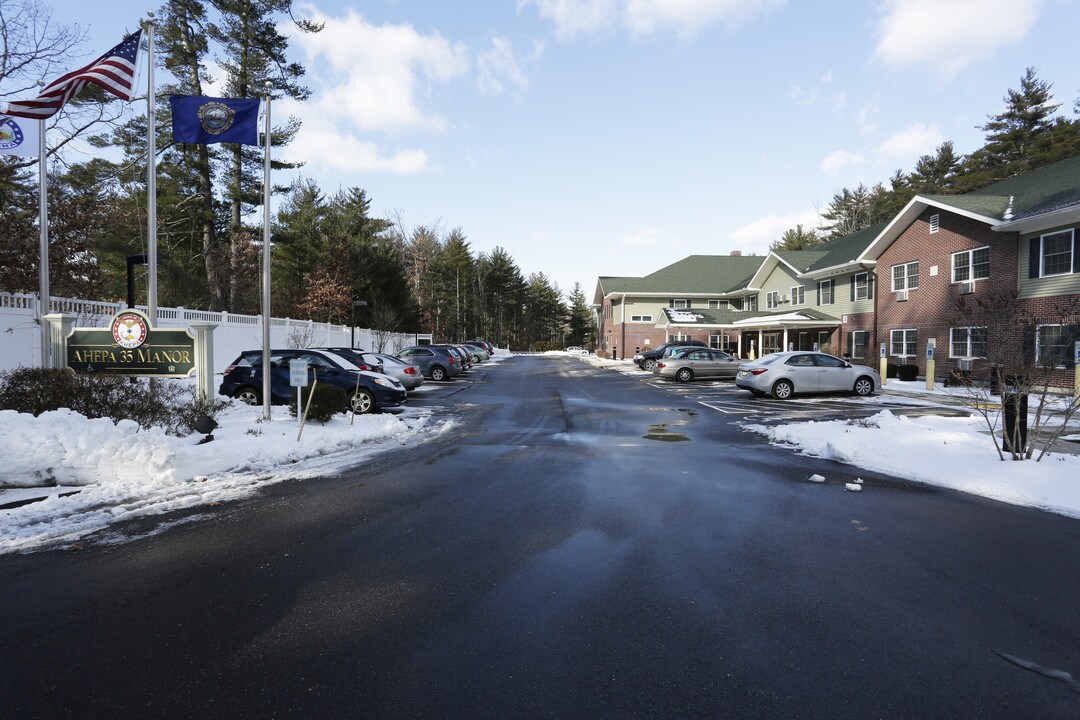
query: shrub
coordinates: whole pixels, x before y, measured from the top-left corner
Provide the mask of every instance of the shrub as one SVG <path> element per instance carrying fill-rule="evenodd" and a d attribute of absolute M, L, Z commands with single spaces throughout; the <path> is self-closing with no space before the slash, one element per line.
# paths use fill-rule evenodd
<path fill-rule="evenodd" d="M 183 436 L 192 433 L 196 419 L 201 415 L 216 416 L 228 402 L 221 400 L 199 400 L 194 388 L 164 379 L 152 381 L 137 378 L 135 382 L 125 376 L 103 375 L 99 376 L 77 375 L 65 369 L 22 368 L 0 374 L 0 409 L 9 409 L 37 416 L 46 411 L 68 408 L 89 418 L 108 417 L 114 421 L 133 420 L 145 429 L 154 426 L 162 427 L 169 434 Z"/>
<path fill-rule="evenodd" d="M 307 417 L 308 421 L 324 423 L 330 420 L 334 415 L 343 412 L 347 409 L 348 397 L 345 391 L 340 388 L 327 384 L 316 384 L 312 396 L 312 386 L 302 388 L 301 399 L 304 406 L 308 406 L 310 396 L 311 399 Z M 296 400 L 294 395 L 289 404 L 290 411 L 294 417 L 298 416 Z"/>
<path fill-rule="evenodd" d="M 912 364 L 899 365 L 898 372 L 898 376 L 901 381 L 913 381 L 917 379 L 918 373 L 918 365 Z"/>
<path fill-rule="evenodd" d="M 892 379 L 897 378 L 899 374 L 899 365 L 894 363 L 887 363 L 886 377 Z"/>

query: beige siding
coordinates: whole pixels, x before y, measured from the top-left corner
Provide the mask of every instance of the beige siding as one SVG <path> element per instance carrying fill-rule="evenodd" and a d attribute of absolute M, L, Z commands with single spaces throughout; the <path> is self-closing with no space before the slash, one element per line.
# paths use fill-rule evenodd
<path fill-rule="evenodd" d="M 871 312 L 875 309 L 873 297 L 865 300 L 851 301 L 850 279 L 858 273 L 850 273 L 832 278 L 834 283 L 833 304 L 818 305 L 818 288 L 817 281 L 808 281 L 807 292 L 807 306 L 837 317 L 845 315 Z M 877 294 L 881 290 L 874 281 L 872 288 L 873 295 Z M 872 273 L 868 275 L 873 283 Z"/>

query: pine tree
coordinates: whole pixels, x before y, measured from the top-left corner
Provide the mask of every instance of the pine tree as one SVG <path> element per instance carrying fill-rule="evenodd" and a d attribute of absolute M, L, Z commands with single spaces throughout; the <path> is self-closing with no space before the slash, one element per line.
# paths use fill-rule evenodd
<path fill-rule="evenodd" d="M 575 282 L 569 294 L 570 308 L 569 312 L 567 344 L 575 346 L 590 347 L 595 347 L 595 316 L 588 306 L 585 294 L 579 282 Z"/>

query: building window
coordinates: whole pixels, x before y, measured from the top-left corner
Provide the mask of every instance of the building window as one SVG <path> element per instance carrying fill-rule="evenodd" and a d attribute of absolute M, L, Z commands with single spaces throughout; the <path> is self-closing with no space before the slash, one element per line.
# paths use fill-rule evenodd
<path fill-rule="evenodd" d="M 690 309 L 690 302 L 685 299 L 672 299 L 670 306 L 673 309 Z"/>
<path fill-rule="evenodd" d="M 853 285 L 854 296 L 852 299 L 857 301 L 869 299 L 869 273 L 865 273 L 854 274 Z"/>
<path fill-rule="evenodd" d="M 753 295 L 755 296 L 750 296 L 745 299 L 745 310 L 749 312 L 756 312 L 758 309 L 758 295 Z"/>
<path fill-rule="evenodd" d="M 727 351 L 730 346 L 730 342 L 728 336 L 724 334 L 720 334 L 718 335 L 709 335 L 709 347 L 713 349 Z"/>
<path fill-rule="evenodd" d="M 1074 231 L 1071 229 L 1040 236 L 1041 246 L 1040 253 L 1041 259 L 1040 277 L 1072 273 L 1073 270 Z"/>
<path fill-rule="evenodd" d="M 779 291 L 774 291 L 766 294 L 767 305 L 767 309 L 774 309 L 778 307 L 780 303 Z"/>
<path fill-rule="evenodd" d="M 952 254 L 952 282 L 956 283 L 982 279 L 987 279 L 989 275 L 989 247 L 985 247 Z"/>
<path fill-rule="evenodd" d="M 919 274 L 919 265 L 918 260 L 904 264 L 892 266 L 892 289 L 894 292 L 912 290 L 918 288 Z"/>
<path fill-rule="evenodd" d="M 723 309 L 728 307 L 728 301 L 724 300 L 708 300 L 708 308 L 714 310 Z"/>
<path fill-rule="evenodd" d="M 852 359 L 865 359 L 869 342 L 869 331 L 863 330 L 858 330 L 849 332 L 849 354 Z"/>
<path fill-rule="evenodd" d="M 827 280 L 818 283 L 819 305 L 830 305 L 834 303 L 834 280 Z"/>
<path fill-rule="evenodd" d="M 1074 356 L 1073 351 L 1075 342 L 1080 341 L 1080 325 L 1039 325 L 1036 329 L 1036 362 L 1042 367 L 1073 367 Z"/>
<path fill-rule="evenodd" d="M 917 343 L 917 330 L 913 329 L 891 330 L 891 355 L 899 357 L 916 357 L 918 352 Z"/>
<path fill-rule="evenodd" d="M 672 342 L 684 342 L 693 339 L 687 334 L 682 333 L 678 333 L 671 337 Z"/>
<path fill-rule="evenodd" d="M 650 314 L 643 314 L 641 315 L 631 315 L 631 322 L 653 322 L 653 316 Z"/>
<path fill-rule="evenodd" d="M 800 285 L 791 288 L 791 301 L 792 305 L 801 305 L 805 303 L 805 287 Z"/>
<path fill-rule="evenodd" d="M 986 358 L 986 328 L 980 327 L 971 327 L 967 328 L 950 328 L 950 358 Z"/>
<path fill-rule="evenodd" d="M 940 228 L 940 218 L 939 214 L 932 214 L 929 219 L 929 232 L 933 234 L 938 232 Z"/>

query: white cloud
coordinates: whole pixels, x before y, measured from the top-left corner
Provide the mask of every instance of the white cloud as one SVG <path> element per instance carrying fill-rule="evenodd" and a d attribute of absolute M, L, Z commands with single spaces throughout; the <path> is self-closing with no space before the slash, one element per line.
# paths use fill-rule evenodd
<path fill-rule="evenodd" d="M 819 213 L 813 210 L 782 216 L 773 215 L 761 218 L 738 228 L 729 235 L 729 241 L 735 245 L 725 250 L 740 250 L 747 254 L 752 253 L 763 254 L 767 253 L 771 244 L 781 238 L 784 232 L 799 225 L 807 230 L 819 228 L 821 221 Z"/>
<path fill-rule="evenodd" d="M 342 133 L 339 129 L 320 121 L 307 120 L 289 147 L 289 154 L 310 159 L 309 164 L 350 173 L 388 173 L 398 175 L 410 175 L 430 171 L 428 154 L 422 149 L 398 149 L 386 154 L 373 142 L 362 140 L 350 132 Z"/>
<path fill-rule="evenodd" d="M 866 159 L 861 155 L 842 150 L 837 150 L 825 157 L 821 162 L 821 170 L 828 175 L 835 175 L 844 169 L 861 165 L 865 163 Z"/>
<path fill-rule="evenodd" d="M 785 0 L 518 0 L 518 11 L 529 5 L 535 5 L 540 16 L 553 22 L 558 36 L 565 39 L 584 34 L 599 33 L 621 25 L 633 36 L 649 35 L 670 29 L 681 35 L 694 35 L 703 27 L 712 24 L 738 25 L 769 12 L 783 4 Z"/>
<path fill-rule="evenodd" d="M 887 158 L 913 161 L 923 154 L 930 154 L 943 142 L 943 138 L 935 126 L 927 126 L 922 123 L 918 123 L 908 129 L 895 134 L 886 140 L 879 148 L 879 153 Z"/>
<path fill-rule="evenodd" d="M 1029 31 L 1038 17 L 1044 0 L 904 0 L 885 0 L 883 14 L 877 29 L 876 57 L 895 68 L 922 66 L 949 79 L 967 66 L 993 55 L 999 47 L 1018 41 Z"/>
<path fill-rule="evenodd" d="M 307 76 L 318 89 L 306 106 L 305 114 L 326 117 L 345 127 L 361 131 L 443 130 L 447 124 L 446 118 L 422 106 L 437 85 L 448 83 L 464 75 L 469 68 L 466 46 L 452 43 L 437 33 L 423 35 L 409 25 L 373 25 L 352 10 L 341 16 L 330 16 L 310 5 L 301 8 L 309 19 L 325 24 L 323 30 L 316 34 L 294 33 L 290 39 L 291 45 L 306 53 L 305 65 L 318 69 Z"/>
<path fill-rule="evenodd" d="M 503 92 L 507 83 L 519 88 L 524 88 L 528 86 L 528 79 L 520 63 L 515 55 L 511 42 L 505 38 L 496 36 L 492 38 L 492 46 L 489 50 L 479 53 L 477 57 L 478 75 L 478 87 L 482 95 L 498 95 Z M 542 52 L 542 45 L 536 52 Z"/>
<path fill-rule="evenodd" d="M 877 130 L 876 119 L 880 111 L 880 109 L 876 102 L 870 102 L 862 107 L 856 114 L 855 118 L 855 122 L 860 132 L 865 135 L 872 134 Z"/>

